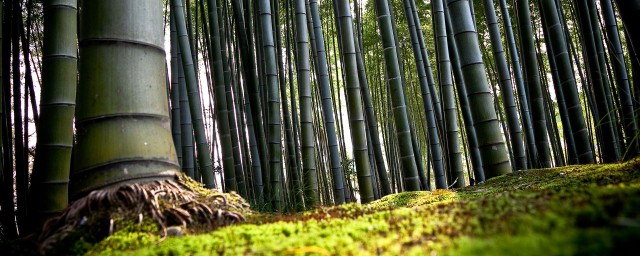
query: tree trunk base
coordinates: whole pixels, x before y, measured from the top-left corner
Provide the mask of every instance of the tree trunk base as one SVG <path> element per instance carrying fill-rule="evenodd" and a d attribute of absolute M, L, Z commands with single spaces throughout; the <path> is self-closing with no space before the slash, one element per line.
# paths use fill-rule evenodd
<path fill-rule="evenodd" d="M 234 193 L 223 193 L 213 190 L 204 189 L 201 184 L 192 180 L 185 175 L 181 174 L 174 179 L 156 181 L 140 184 L 127 184 L 105 189 L 93 191 L 86 196 L 74 202 L 59 215 L 50 219 L 46 222 L 37 238 L 39 249 L 41 253 L 49 252 L 53 249 L 60 250 L 64 245 L 66 240 L 75 240 L 67 242 L 73 243 L 80 238 L 96 243 L 117 231 L 132 226 L 142 228 L 143 225 L 154 224 L 160 232 L 163 237 L 173 234 L 175 230 L 196 232 L 209 231 L 225 226 L 245 221 L 244 215 L 251 213 L 249 206 L 243 198 Z"/>

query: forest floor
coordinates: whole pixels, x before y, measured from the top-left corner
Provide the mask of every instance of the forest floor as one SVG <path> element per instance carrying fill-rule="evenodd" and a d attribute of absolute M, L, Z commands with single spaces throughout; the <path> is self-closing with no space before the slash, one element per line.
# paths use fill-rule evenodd
<path fill-rule="evenodd" d="M 430 192 L 407 192 L 388 196 L 366 205 L 352 204 L 322 208 L 297 214 L 279 215 L 255 213 L 247 216 L 247 222 L 200 234 L 184 231 L 177 236 L 161 237 L 156 230 L 121 230 L 96 244 L 82 246 L 88 255 L 114 255 L 123 254 L 146 255 L 245 255 L 249 254 L 268 255 L 304 254 L 309 255 L 543 255 L 610 255 L 634 251 L 640 240 L 640 157 L 625 163 L 596 165 L 579 165 L 556 168 L 522 171 L 487 180 L 484 184 L 453 190 L 438 190 Z"/>
<path fill-rule="evenodd" d="M 380 254 L 407 255 L 608 255 L 634 251 L 640 240 L 640 157 L 625 163 L 596 165 L 579 165 L 556 168 L 522 171 L 487 180 L 485 184 L 454 190 L 438 190 L 431 192 L 408 192 L 388 196 L 367 205 L 353 204 L 324 208 L 292 215 L 278 215 L 256 214 L 249 216 L 246 223 L 226 227 L 209 233 L 162 239 L 157 235 L 146 233 L 117 233 L 90 248 L 89 255 L 112 255 L 118 253 L 132 253 L 137 255 L 216 254 L 251 254 L 376 255 Z"/>

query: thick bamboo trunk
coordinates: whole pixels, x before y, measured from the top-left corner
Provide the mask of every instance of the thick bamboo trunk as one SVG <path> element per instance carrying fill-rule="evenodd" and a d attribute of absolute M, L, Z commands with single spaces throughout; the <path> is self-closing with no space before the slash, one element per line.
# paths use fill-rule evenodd
<path fill-rule="evenodd" d="M 165 58 L 161 1 L 122 1 L 82 1 L 80 20 L 82 24 L 79 43 L 80 47 L 79 79 L 76 116 L 77 135 L 74 156 L 74 169 L 71 175 L 70 194 L 74 199 L 92 190 L 127 183 L 148 181 L 173 178 L 179 168 L 170 130 L 165 83 Z M 146 74 L 141 79 L 140 74 Z"/>

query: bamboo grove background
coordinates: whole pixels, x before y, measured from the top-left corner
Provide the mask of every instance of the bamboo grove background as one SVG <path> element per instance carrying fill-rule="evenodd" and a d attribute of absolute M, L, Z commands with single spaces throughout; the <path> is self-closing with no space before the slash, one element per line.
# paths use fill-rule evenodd
<path fill-rule="evenodd" d="M 159 0 L 150 2 L 164 15 L 151 20 L 164 26 L 164 40 L 155 38 L 151 47 L 157 52 L 143 61 L 163 64 L 167 76 L 152 82 L 163 86 L 164 91 L 122 90 L 144 96 L 137 106 L 120 105 L 135 116 L 170 115 L 172 141 L 180 170 L 207 187 L 240 193 L 255 209 L 269 211 L 298 211 L 318 206 L 357 202 L 366 203 L 392 193 L 468 186 L 511 171 L 567 165 L 623 161 L 638 155 L 639 60 L 640 33 L 633 23 L 640 7 L 638 1 L 584 0 L 563 1 L 555 0 L 429 0 L 322 0 Z M 70 0 L 15 0 L 2 2 L 2 93 L 1 102 L 2 164 L 1 219 L 3 239 L 14 237 L 29 225 L 27 210 L 45 215 L 59 212 L 73 199 L 102 183 L 100 174 L 76 171 L 91 165 L 91 155 L 106 154 L 112 146 L 107 140 L 81 140 L 83 128 L 95 125 L 92 118 L 103 109 L 89 110 L 91 94 L 74 87 L 80 71 L 79 85 L 92 84 L 91 63 L 119 66 L 89 49 L 101 36 L 89 18 L 76 20 L 78 13 L 106 8 L 118 14 L 117 4 L 98 6 Z M 134 82 L 149 79 L 150 74 L 129 72 L 132 66 L 122 65 L 121 74 Z M 137 127 L 148 139 L 157 136 L 158 123 Z M 141 28 L 139 38 L 121 39 L 121 43 L 146 40 Z M 77 65 L 79 44 L 80 60 L 90 64 Z"/>

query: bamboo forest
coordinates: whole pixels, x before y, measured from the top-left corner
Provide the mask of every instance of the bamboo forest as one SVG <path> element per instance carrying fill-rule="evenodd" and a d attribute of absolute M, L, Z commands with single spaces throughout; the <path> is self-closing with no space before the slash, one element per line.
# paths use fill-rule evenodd
<path fill-rule="evenodd" d="M 3 0 L 0 9 L 0 255 L 570 255 L 619 255 L 637 251 L 640 231 L 640 0 Z"/>

